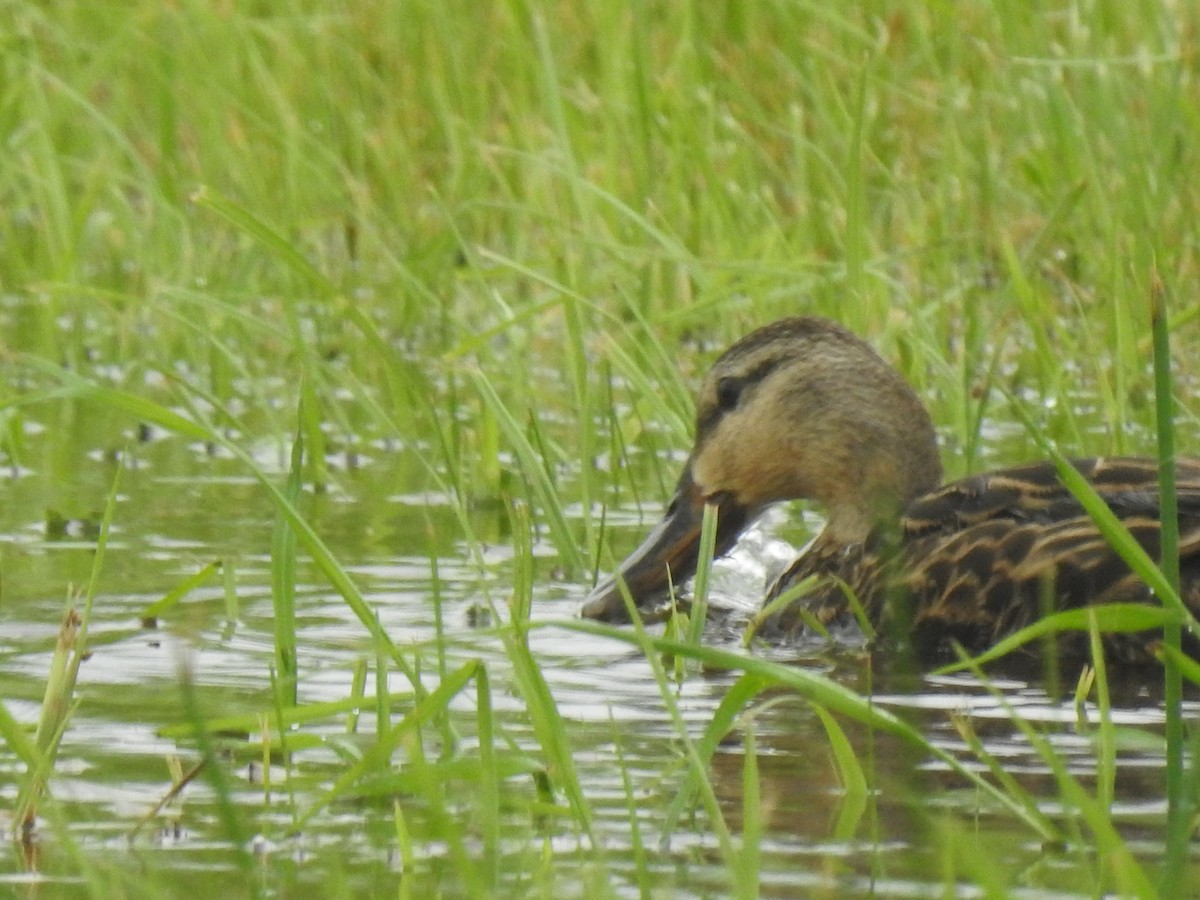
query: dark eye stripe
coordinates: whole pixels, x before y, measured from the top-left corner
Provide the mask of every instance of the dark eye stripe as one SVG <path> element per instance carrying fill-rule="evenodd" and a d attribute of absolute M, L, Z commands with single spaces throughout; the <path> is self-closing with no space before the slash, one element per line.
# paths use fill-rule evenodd
<path fill-rule="evenodd" d="M 762 361 L 757 366 L 738 376 L 724 376 L 718 379 L 716 386 L 716 404 L 707 409 L 700 409 L 697 419 L 696 432 L 698 437 L 705 435 L 713 429 L 725 414 L 737 408 L 751 390 L 784 361 L 782 357 L 774 357 Z"/>

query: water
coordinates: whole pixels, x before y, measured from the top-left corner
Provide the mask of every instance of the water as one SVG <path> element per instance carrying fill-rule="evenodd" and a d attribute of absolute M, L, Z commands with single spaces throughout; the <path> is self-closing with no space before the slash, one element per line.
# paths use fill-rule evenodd
<path fill-rule="evenodd" d="M 188 672 L 207 716 L 268 712 L 274 656 L 269 551 L 275 513 L 260 487 L 233 461 L 170 436 L 126 444 L 115 421 L 74 406 L 29 441 L 30 457 L 0 483 L 0 681 L 4 703 L 19 722 L 34 723 L 65 601 L 89 582 L 95 526 L 123 454 L 119 504 L 91 623 L 92 656 L 82 666 L 79 707 L 64 737 L 51 786 L 83 851 L 133 879 L 155 878 L 163 894 L 222 895 L 242 883 L 210 786 L 200 778 L 156 816 L 152 812 L 171 784 L 170 759 L 188 769 L 198 758 L 193 744 L 163 737 L 160 729 L 182 721 L 180 679 Z M 763 896 L 923 896 L 969 882 L 977 870 L 1016 873 L 1009 884 L 1031 896 L 1078 896 L 1100 864 L 1086 839 L 1051 849 L 946 768 L 886 735 L 842 723 L 872 779 L 870 796 L 853 799 L 842 789 L 823 723 L 808 702 L 784 695 L 764 698 L 753 708 L 761 785 Z M 727 868 L 703 814 L 686 813 L 665 838 L 661 830 L 685 769 L 680 741 L 644 656 L 622 643 L 555 626 L 533 631 L 530 643 L 568 728 L 574 759 L 606 853 L 607 871 L 599 870 L 565 815 L 541 820 L 516 802 L 507 814 L 502 845 L 505 892 L 523 896 L 530 884 L 572 885 L 581 897 L 601 888 L 634 897 L 639 865 L 660 895 L 719 896 L 728 890 Z M 461 542 L 451 507 L 429 487 L 413 454 L 382 445 L 368 449 L 356 467 L 335 471 L 330 491 L 304 500 L 304 512 L 350 572 L 394 641 L 421 653 L 428 683 L 434 685 L 431 557 L 436 555 L 450 667 L 479 656 L 489 666 L 501 729 L 519 746 L 536 753 L 537 742 L 503 647 L 474 615 L 487 596 L 503 609 L 513 574 L 506 512 L 481 508 L 471 526 L 488 543 L 478 561 Z M 241 758 L 229 768 L 261 889 L 279 897 L 339 880 L 358 895 L 454 883 L 452 853 L 426 829 L 420 803 L 407 801 L 420 859 L 414 876 L 402 878 L 390 802 L 370 801 L 329 806 L 295 837 L 286 836 L 291 808 L 277 786 L 268 794 L 258 762 Z M 846 652 L 802 661 L 857 691 L 873 686 L 876 703 L 905 717 L 940 746 L 968 758 L 958 725 L 966 721 L 1006 770 L 1054 816 L 1060 795 L 1048 767 L 1013 722 L 1005 702 L 1035 724 L 1089 790 L 1095 790 L 1096 751 L 1070 700 L 1051 697 L 1034 679 L 999 680 L 999 698 L 968 677 L 924 677 L 914 682 L 869 672 L 862 655 Z M 1115 817 L 1139 859 L 1159 860 L 1164 803 L 1161 704 L 1154 684 L 1120 683 L 1114 720 L 1122 733 L 1115 786 Z M 310 565 L 296 574 L 301 703 L 333 701 L 349 695 L 355 663 L 375 656 L 363 626 Z M 0 893 L 69 897 L 84 890 L 68 844 L 43 825 L 30 858 L 18 843 L 0 843 Z M 770 573 L 814 524 L 781 515 L 755 534 L 716 574 L 715 591 L 728 605 L 751 606 Z M 344 768 L 339 753 L 364 741 L 345 735 L 344 717 L 303 729 L 320 740 L 296 755 L 298 806 L 306 809 Z M 238 602 L 238 620 L 228 621 L 220 576 L 194 592 L 152 630 L 140 623 L 145 607 L 216 557 L 231 563 Z M 535 620 L 571 617 L 587 586 L 559 578 L 549 548 L 535 546 Z M 706 671 L 678 686 L 679 709 L 693 739 L 703 732 L 736 675 Z M 713 758 L 712 785 L 733 833 L 741 828 L 744 750 L 736 733 Z M 8 831 L 21 766 L 9 748 L 0 748 L 0 824 Z M 617 541 L 632 545 L 644 528 L 633 511 L 618 511 Z M 974 837 L 983 859 L 956 858 L 944 848 L 963 830 Z M 286 448 L 266 445 L 254 455 L 282 478 Z M 629 778 L 644 855 L 637 855 L 619 752 Z M 95 433 L 112 435 L 109 449 L 87 450 Z M 517 797 L 534 794 L 527 778 L 514 777 Z M 460 697 L 463 721 L 470 729 L 471 703 Z M 361 728 L 369 736 L 373 717 L 364 710 Z"/>

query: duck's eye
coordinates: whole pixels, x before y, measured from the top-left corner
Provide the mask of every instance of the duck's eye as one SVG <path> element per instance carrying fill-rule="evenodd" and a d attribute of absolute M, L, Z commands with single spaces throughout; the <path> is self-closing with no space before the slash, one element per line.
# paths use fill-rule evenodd
<path fill-rule="evenodd" d="M 719 380 L 716 387 L 717 402 L 720 409 L 727 412 L 736 408 L 740 400 L 744 385 L 741 379 L 733 377 L 726 377 Z"/>

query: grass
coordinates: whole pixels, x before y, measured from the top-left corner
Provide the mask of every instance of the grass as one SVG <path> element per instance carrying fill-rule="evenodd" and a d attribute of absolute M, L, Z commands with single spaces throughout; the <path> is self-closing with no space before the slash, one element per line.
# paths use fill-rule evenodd
<path fill-rule="evenodd" d="M 550 585 L 545 559 L 572 585 L 610 567 L 637 536 L 611 524 L 614 510 L 657 512 L 689 439 L 692 386 L 718 350 L 752 326 L 801 311 L 835 316 L 897 361 L 941 425 L 948 477 L 1041 454 L 1153 453 L 1196 444 L 1196 354 L 1200 71 L 1191 47 L 1200 17 L 1189 5 L 957 3 L 953 11 L 909 0 L 845 8 L 807 2 L 554 5 L 518 0 L 478 9 L 429 2 L 346 10 L 308 1 L 281 11 L 194 3 L 40 6 L 0 0 L 0 136 L 0 324 L 0 463 L 63 486 L 90 452 L 125 446 L 139 422 L 181 446 L 202 445 L 254 483 L 276 528 L 246 554 L 270 555 L 274 635 L 262 694 L 233 726 L 257 737 L 223 746 L 197 669 L 180 681 L 187 730 L 221 806 L 221 833 L 237 856 L 249 812 L 223 775 L 222 753 L 282 760 L 290 822 L 311 822 L 348 797 L 378 799 L 408 868 L 442 841 L 465 894 L 579 883 L 601 889 L 624 862 L 599 838 L 599 807 L 574 757 L 579 738 L 539 666 L 535 601 Z M 699 738 L 671 704 L 696 666 L 653 667 L 681 752 L 667 823 L 698 817 L 717 845 L 727 892 L 751 896 L 767 868 L 761 732 L 751 701 L 779 688 L 809 701 L 848 798 L 837 834 L 867 826 L 874 766 L 855 729 L 886 732 L 949 767 L 1033 837 L 1061 831 L 978 745 L 987 784 L 927 735 L 846 687 L 746 656 L 719 660 L 744 672 Z M 438 626 L 431 646 L 389 632 L 359 578 L 331 547 L 317 499 L 343 488 L 346 458 L 401 444 L 415 460 L 402 491 L 444 497 L 455 535 L 428 538 Z M 1131 851 L 1107 806 L 1108 786 L 1089 794 L 1033 730 L 1063 804 L 1086 823 L 1076 837 L 1117 862 L 1094 870 L 1088 890 L 1171 894 L 1187 875 L 1188 806 L 1172 804 L 1162 866 Z M 307 669 L 298 572 L 308 566 L 362 627 L 355 691 L 328 707 L 302 701 Z M 443 628 L 440 596 L 453 560 L 476 572 L 502 662 L 467 659 Z M 239 617 L 236 556 L 217 548 L 156 588 L 160 616 L 175 623 L 222 559 L 231 621 Z M 648 896 L 662 877 L 634 790 L 634 747 L 618 747 L 638 890 Z M 739 726 L 744 737 L 740 833 L 708 774 L 718 741 Z M 943 826 L 931 824 L 947 872 L 992 890 L 1014 885 Z M 41 809 L 87 870 L 90 888 L 136 890 L 76 842 L 51 780 Z M 1169 798 L 1195 796 L 1176 686 L 1167 692 Z M 350 730 L 325 769 L 298 760 L 317 742 L 303 730 L 362 710 L 376 727 Z M 7 707 L 0 705 L 4 752 L 35 773 L 55 761 Z M 620 631 L 647 653 L 710 665 L 719 659 L 697 641 L 698 617 L 686 642 Z M 1106 611 L 1099 625 L 1175 627 L 1172 607 Z M 5 604 L 21 594 L 26 563 L 4 550 Z M 532 733 L 513 738 L 496 699 L 512 695 Z M 512 544 L 511 578 L 497 586 L 486 551 Z M 567 836 L 578 843 L 583 875 L 542 846 Z M 509 841 L 513 807 L 549 825 Z M 1100 728 L 1097 760 L 1110 778 L 1113 738 Z M 1170 573 L 1138 559 L 1170 604 Z M 78 715 L 69 684 L 51 707 Z M 1173 299 L 1149 315 L 1145 297 Z"/>

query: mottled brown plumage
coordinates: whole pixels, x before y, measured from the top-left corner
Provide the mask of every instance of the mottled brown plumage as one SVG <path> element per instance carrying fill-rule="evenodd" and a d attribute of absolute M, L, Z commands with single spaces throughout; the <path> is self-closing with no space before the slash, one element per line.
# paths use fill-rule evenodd
<path fill-rule="evenodd" d="M 714 504 L 718 511 L 717 553 L 727 552 L 744 529 L 771 503 L 789 499 L 815 500 L 827 514 L 826 528 L 770 589 L 768 602 L 811 575 L 820 576 L 814 588 L 770 618 L 760 633 L 780 639 L 805 633 L 814 621 L 830 631 L 854 625 L 847 591 L 857 597 L 873 625 L 908 636 L 919 657 L 928 661 L 944 657 L 955 642 L 976 653 L 1041 617 L 1044 612 L 1112 602 L 1158 602 L 1108 545 L 1049 463 L 1035 463 L 973 476 L 943 487 L 935 433 L 925 408 L 905 381 L 865 343 L 834 322 L 812 317 L 782 320 L 748 335 L 724 353 L 714 365 L 698 397 L 696 442 L 665 517 L 615 574 L 594 589 L 582 608 L 585 616 L 609 620 L 626 619 L 618 578 L 643 610 L 695 573 L 702 508 Z M 1153 459 L 1101 458 L 1073 462 L 1153 559 L 1159 555 L 1158 472 Z M 1177 472 L 1183 598 L 1193 612 L 1200 612 L 1200 460 L 1179 460 Z M 1106 653 L 1113 663 L 1149 662 L 1156 633 L 1105 635 Z M 1063 655 L 1086 656 L 1087 636 L 1076 632 L 1059 640 Z M 1188 636 L 1185 649 L 1200 657 L 1200 646 Z"/>

